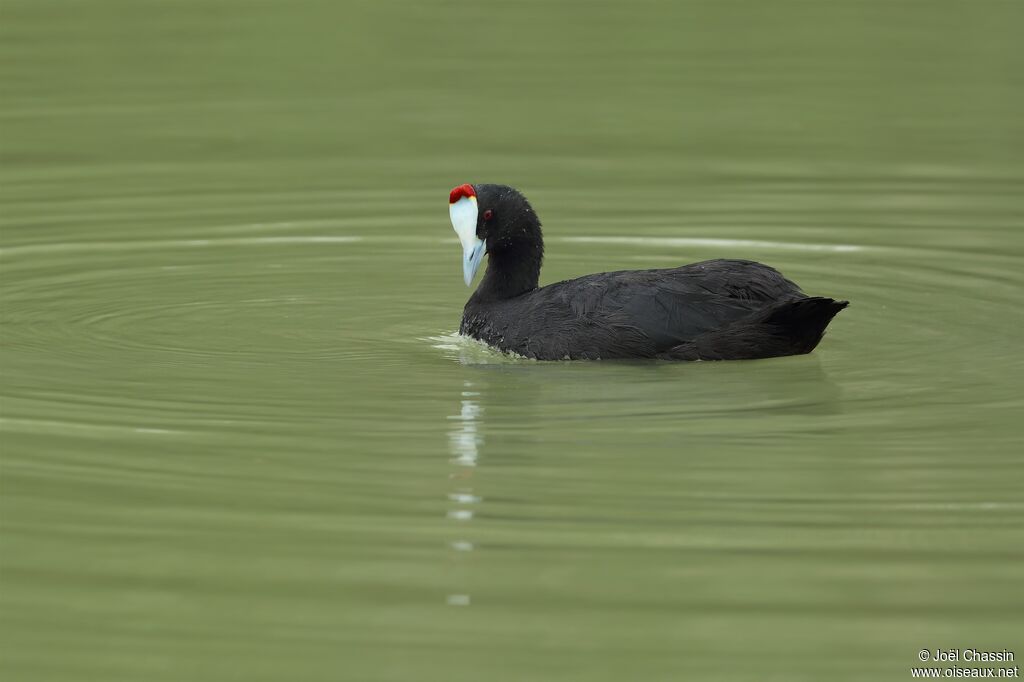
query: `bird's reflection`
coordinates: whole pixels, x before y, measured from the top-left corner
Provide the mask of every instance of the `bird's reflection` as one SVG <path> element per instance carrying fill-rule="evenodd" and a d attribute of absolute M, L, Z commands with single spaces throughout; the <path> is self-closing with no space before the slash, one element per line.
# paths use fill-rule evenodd
<path fill-rule="evenodd" d="M 552 455 L 545 442 L 565 442 L 567 432 L 584 424 L 591 432 L 604 434 L 600 445 L 591 442 L 586 448 L 625 448 L 648 435 L 653 450 L 636 452 L 633 456 L 676 462 L 683 469 L 704 453 L 736 447 L 737 433 L 761 434 L 776 427 L 789 435 L 802 424 L 817 433 L 825 418 L 843 413 L 842 389 L 831 381 L 817 357 L 804 356 L 782 360 L 741 363 L 492 363 L 463 363 L 471 377 L 459 380 L 456 413 L 448 415 L 449 479 L 446 516 L 454 532 L 449 545 L 459 592 L 448 595 L 447 604 L 466 607 L 471 603 L 465 580 L 473 551 L 479 551 L 472 538 L 477 535 L 476 518 L 485 500 L 478 490 L 486 437 L 492 438 L 486 451 L 490 458 L 524 461 Z M 661 450 L 666 434 L 672 434 L 672 460 L 665 460 Z M 680 443 L 699 444 L 703 447 L 679 448 Z"/>

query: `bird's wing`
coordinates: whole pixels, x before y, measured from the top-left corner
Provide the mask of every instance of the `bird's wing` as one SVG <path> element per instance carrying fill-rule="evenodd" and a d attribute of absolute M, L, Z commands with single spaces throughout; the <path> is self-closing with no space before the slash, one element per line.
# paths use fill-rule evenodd
<path fill-rule="evenodd" d="M 754 262 L 716 260 L 671 269 L 601 273 L 559 283 L 539 290 L 534 310 L 542 312 L 544 328 L 563 340 L 567 349 L 585 349 L 585 357 L 630 357 L 659 352 L 724 327 L 778 301 L 802 297 L 802 292 L 774 269 Z"/>
<path fill-rule="evenodd" d="M 774 268 L 754 261 L 731 259 L 716 259 L 686 265 L 675 269 L 658 271 L 670 279 L 686 282 L 686 285 L 729 298 L 742 301 L 754 301 L 766 303 L 773 303 L 806 296 L 796 284 L 786 278 Z"/>

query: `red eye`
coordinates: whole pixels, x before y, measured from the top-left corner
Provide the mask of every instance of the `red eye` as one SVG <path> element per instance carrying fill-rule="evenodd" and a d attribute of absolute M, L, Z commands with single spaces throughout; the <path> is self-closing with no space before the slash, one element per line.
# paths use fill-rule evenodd
<path fill-rule="evenodd" d="M 493 211 L 489 209 L 486 209 L 483 215 L 483 219 L 488 222 L 493 216 Z"/>

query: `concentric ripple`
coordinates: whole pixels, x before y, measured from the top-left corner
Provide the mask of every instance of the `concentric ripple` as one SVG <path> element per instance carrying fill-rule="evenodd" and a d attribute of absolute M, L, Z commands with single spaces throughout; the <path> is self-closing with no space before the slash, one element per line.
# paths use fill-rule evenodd
<path fill-rule="evenodd" d="M 973 213 L 974 197 L 950 215 L 949 180 L 914 184 L 916 201 L 884 214 L 874 204 L 901 205 L 879 182 L 832 194 L 815 182 L 763 183 L 748 177 L 744 191 L 666 200 L 657 192 L 643 200 L 654 209 L 638 217 L 601 194 L 564 192 L 535 198 L 547 235 L 543 283 L 603 270 L 664 267 L 716 257 L 750 258 L 772 264 L 811 293 L 851 300 L 813 355 L 738 363 L 536 362 L 503 354 L 456 333 L 467 291 L 460 280 L 460 249 L 443 215 L 409 224 L 403 216 L 426 212 L 437 198 L 417 195 L 388 215 L 368 215 L 381 197 L 304 195 L 339 218 L 307 217 L 261 222 L 188 223 L 149 239 L 132 233 L 131 221 L 158 217 L 135 211 L 107 230 L 87 216 L 73 239 L 22 230 L 0 250 L 2 314 L 0 410 L 5 476 L 36 520 L 14 528 L 31 540 L 35 533 L 105 533 L 114 538 L 186 537 L 200 547 L 275 534 L 281 546 L 270 559 L 257 549 L 236 572 L 259 584 L 263 562 L 286 562 L 296 576 L 315 565 L 320 596 L 349 564 L 358 582 L 372 584 L 382 560 L 419 601 L 460 615 L 483 613 L 509 587 L 532 594 L 534 581 L 501 572 L 509 557 L 531 552 L 643 553 L 654 566 L 665 551 L 705 552 L 727 527 L 751 534 L 736 552 L 757 552 L 764 528 L 826 528 L 828 539 L 850 532 L 877 536 L 896 516 L 923 527 L 1013 528 L 1022 513 L 1014 474 L 1022 366 L 1018 350 L 1024 273 L 1024 247 L 1012 220 L 1016 197 L 996 182 L 987 213 Z M 560 593 L 594 602 L 586 587 L 557 582 Z M 269 196 L 268 206 L 278 213 L 293 202 Z M 835 562 L 861 561 L 838 545 Z M 880 535 L 883 547 L 903 547 L 903 539 Z M 36 575 L 15 558 L 16 575 Z M 719 570 L 736 570 L 728 551 Z M 83 521 L 62 516 L 64 508 L 85 515 Z M 308 554 L 292 557 L 294 541 Z M 661 570 L 679 571 L 675 558 Z"/>

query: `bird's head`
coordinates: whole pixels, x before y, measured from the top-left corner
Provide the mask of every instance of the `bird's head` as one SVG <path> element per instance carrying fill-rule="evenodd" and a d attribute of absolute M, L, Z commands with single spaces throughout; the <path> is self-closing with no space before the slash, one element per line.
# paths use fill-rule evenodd
<path fill-rule="evenodd" d="M 491 258 L 509 256 L 535 262 L 538 270 L 543 253 L 543 247 L 539 220 L 526 198 L 514 188 L 505 185 L 483 184 L 463 184 L 452 189 L 449 196 L 449 207 L 450 219 L 463 247 L 463 272 L 466 285 L 470 285 L 486 254 L 490 254 Z"/>

